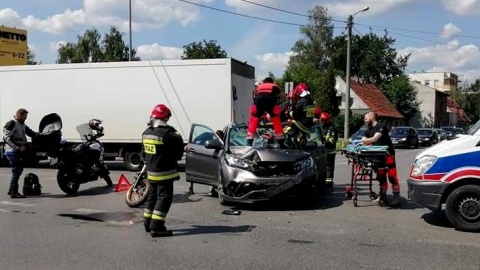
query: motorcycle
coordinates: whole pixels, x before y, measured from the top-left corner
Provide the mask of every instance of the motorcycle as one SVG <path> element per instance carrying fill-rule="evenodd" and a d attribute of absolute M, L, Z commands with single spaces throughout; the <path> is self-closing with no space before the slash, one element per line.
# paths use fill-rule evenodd
<path fill-rule="evenodd" d="M 147 179 L 146 166 L 147 165 L 143 165 L 142 170 L 135 175 L 134 181 L 128 190 L 126 194 L 125 200 L 127 205 L 132 208 L 139 207 L 145 203 L 148 197 L 148 195 L 151 190 L 151 185 Z"/>
<path fill-rule="evenodd" d="M 50 164 L 54 167 L 58 168 L 57 177 L 57 183 L 61 190 L 67 194 L 74 195 L 79 189 L 80 185 L 89 182 L 98 180 L 99 177 L 103 178 L 109 187 L 114 186 L 110 176 L 110 172 L 103 160 L 104 149 L 102 144 L 98 139 L 104 135 L 101 121 L 93 119 L 88 123 L 77 126 L 77 130 L 84 142 L 77 144 L 71 144 L 66 141 L 61 141 L 61 136 L 62 120 L 58 114 L 53 113 L 44 117 L 40 123 L 39 131 L 40 135 L 35 138 L 34 144 L 40 145 L 40 148 L 46 149 L 47 155 L 52 158 Z"/>

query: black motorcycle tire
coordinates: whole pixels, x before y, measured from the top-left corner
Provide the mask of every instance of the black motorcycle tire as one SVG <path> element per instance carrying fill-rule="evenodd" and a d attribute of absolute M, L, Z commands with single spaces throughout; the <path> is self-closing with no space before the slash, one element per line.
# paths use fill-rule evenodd
<path fill-rule="evenodd" d="M 125 200 L 127 205 L 132 208 L 134 208 L 139 207 L 145 203 L 148 197 L 149 192 L 151 191 L 152 187 L 148 180 L 146 179 L 141 179 L 139 183 L 137 184 L 135 183 L 131 185 L 126 194 Z"/>
<path fill-rule="evenodd" d="M 68 172 L 67 171 L 63 169 L 59 169 L 57 173 L 57 183 L 60 189 L 65 193 L 69 195 L 75 195 L 79 189 L 80 185 L 81 184 L 75 183 L 71 183 L 69 180 Z"/>

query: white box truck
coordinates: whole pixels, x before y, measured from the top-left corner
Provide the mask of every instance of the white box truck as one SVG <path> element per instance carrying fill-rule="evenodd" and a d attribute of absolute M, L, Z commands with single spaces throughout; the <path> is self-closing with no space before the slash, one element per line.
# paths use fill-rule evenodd
<path fill-rule="evenodd" d="M 147 125 L 151 111 L 156 104 L 163 103 L 171 108 L 173 115 L 169 123 L 177 129 L 187 144 L 191 123 L 204 123 L 221 130 L 229 122 L 248 122 L 250 105 L 252 104 L 255 79 L 254 67 L 232 58 L 221 59 L 181 60 L 64 64 L 0 67 L 0 123 L 2 127 L 11 119 L 18 108 L 25 108 L 30 112 L 26 123 L 34 130 L 38 129 L 39 122 L 44 115 L 51 113 L 58 113 L 63 120 L 62 139 L 72 142 L 81 142 L 75 127 L 93 118 L 102 119 L 106 135 L 100 139 L 105 145 L 105 159 L 122 160 L 128 170 L 138 170 L 141 165 L 140 153 L 141 149 L 141 135 Z M 35 153 L 42 158 L 46 158 L 43 153 Z"/>

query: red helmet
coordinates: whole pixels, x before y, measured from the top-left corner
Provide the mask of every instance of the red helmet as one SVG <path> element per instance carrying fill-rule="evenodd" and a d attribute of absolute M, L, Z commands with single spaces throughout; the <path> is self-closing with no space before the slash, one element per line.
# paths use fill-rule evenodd
<path fill-rule="evenodd" d="M 296 96 L 299 97 L 302 93 L 308 89 L 308 86 L 304 83 L 300 83 L 295 87 L 294 91 Z"/>
<path fill-rule="evenodd" d="M 153 109 L 151 113 L 151 117 L 154 118 L 165 120 L 171 117 L 171 115 L 172 115 L 170 110 L 166 105 L 162 104 L 157 104 Z"/>
<path fill-rule="evenodd" d="M 326 112 L 322 112 L 321 115 L 320 119 L 323 121 L 329 121 L 330 119 L 330 114 Z"/>
<path fill-rule="evenodd" d="M 322 110 L 321 112 L 320 108 L 316 107 L 314 109 L 314 117 L 318 119 L 319 118 L 321 118 Z"/>

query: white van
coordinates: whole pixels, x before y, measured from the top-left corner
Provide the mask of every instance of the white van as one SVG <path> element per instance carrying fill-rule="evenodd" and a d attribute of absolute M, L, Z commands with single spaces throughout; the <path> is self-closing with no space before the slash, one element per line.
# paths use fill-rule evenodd
<path fill-rule="evenodd" d="M 456 229 L 470 231 L 475 231 L 480 230 L 480 120 L 465 134 L 457 134 L 454 138 L 443 141 L 429 148 L 417 155 L 412 166 L 408 183 L 408 196 L 412 201 L 433 211 L 441 211 L 444 203 L 445 209 L 448 219 Z"/>

